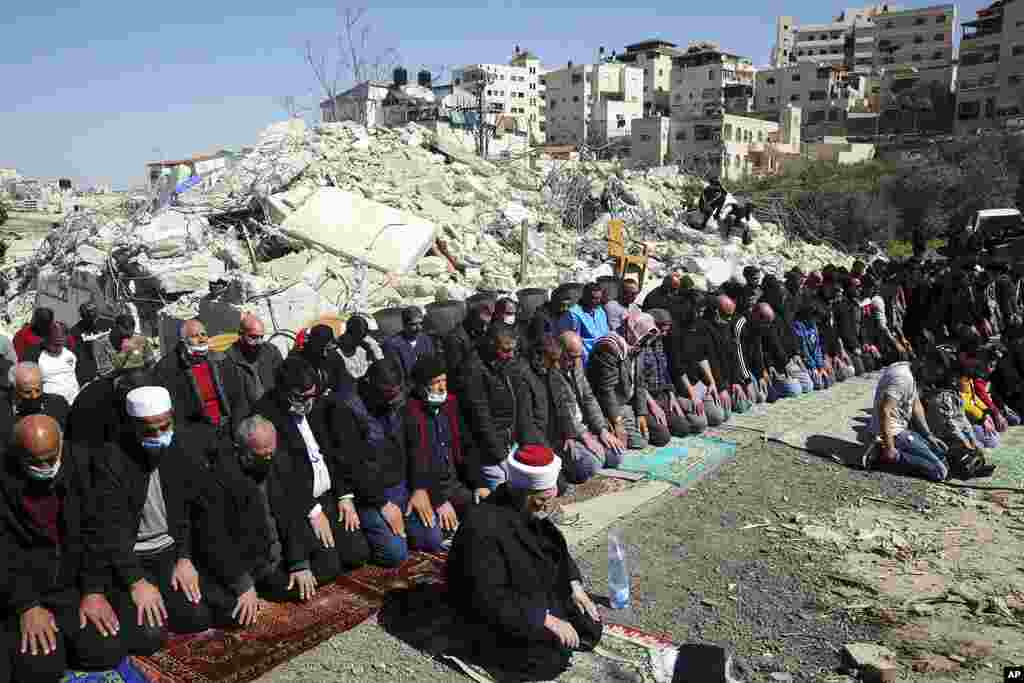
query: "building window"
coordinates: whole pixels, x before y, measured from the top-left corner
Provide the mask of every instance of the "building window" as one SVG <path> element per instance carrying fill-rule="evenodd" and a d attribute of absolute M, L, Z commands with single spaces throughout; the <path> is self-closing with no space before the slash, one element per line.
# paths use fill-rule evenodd
<path fill-rule="evenodd" d="M 1021 45 L 1016 45 L 1012 46 L 1011 51 L 1011 55 L 1015 57 L 1019 56 L 1024 55 L 1024 44 L 1019 44 Z"/>
<path fill-rule="evenodd" d="M 572 99 L 573 102 L 579 102 L 580 99 L 579 96 L 573 96 Z"/>
<path fill-rule="evenodd" d="M 583 79 L 581 74 L 573 74 L 571 77 L 571 82 L 573 85 L 577 85 L 581 83 Z"/>
<path fill-rule="evenodd" d="M 913 54 L 911 60 L 915 62 L 922 60 L 920 59 L 922 59 L 920 54 Z"/>
<path fill-rule="evenodd" d="M 985 112 L 984 114 L 985 118 L 993 118 L 995 115 L 996 104 L 994 98 L 989 98 L 985 100 Z"/>
<path fill-rule="evenodd" d="M 914 44 L 920 44 L 924 42 L 924 38 L 923 37 L 919 35 L 915 35 L 913 41 Z"/>
<path fill-rule="evenodd" d="M 939 16 L 937 17 L 936 18 L 936 24 L 945 24 L 946 22 L 946 17 L 944 16 Z"/>
<path fill-rule="evenodd" d="M 733 133 L 731 124 L 725 124 L 723 127 L 722 137 L 723 141 L 732 141 L 732 133 Z"/>
<path fill-rule="evenodd" d="M 889 29 L 894 28 L 894 22 L 890 21 L 887 21 L 885 25 L 885 28 Z"/>
<path fill-rule="evenodd" d="M 773 77 L 769 77 L 771 78 L 766 79 L 766 85 L 767 85 L 771 86 L 776 84 L 775 78 Z"/>
<path fill-rule="evenodd" d="M 800 82 L 801 80 L 801 75 L 799 74 L 793 74 L 792 78 L 792 82 Z"/>
<path fill-rule="evenodd" d="M 687 139 L 687 135 L 685 130 L 681 130 L 676 133 L 675 138 L 678 141 L 686 141 Z"/>
<path fill-rule="evenodd" d="M 711 126 L 699 125 L 694 127 L 694 141 L 708 141 L 712 139 L 712 130 Z"/>
<path fill-rule="evenodd" d="M 934 41 L 936 42 L 940 42 L 944 41 L 945 37 L 945 35 L 941 33 L 938 33 L 933 36 Z"/>
<path fill-rule="evenodd" d="M 809 101 L 819 101 L 827 99 L 827 91 L 823 90 L 818 90 L 816 91 L 811 91 L 809 94 Z"/>
<path fill-rule="evenodd" d="M 914 25 L 921 25 L 925 24 L 925 18 L 921 17 L 915 18 Z"/>
<path fill-rule="evenodd" d="M 800 101 L 800 95 L 798 94 L 792 94 L 790 98 L 790 102 L 795 102 Z"/>
<path fill-rule="evenodd" d="M 759 143 L 764 141 L 763 140 L 763 131 L 759 130 L 757 134 L 757 139 Z"/>
<path fill-rule="evenodd" d="M 932 59 L 935 60 L 939 60 L 943 59 L 943 52 L 941 51 L 935 51 L 932 55 Z"/>
<path fill-rule="evenodd" d="M 768 99 L 768 103 L 771 104 L 776 104 L 776 97 L 769 97 Z"/>
<path fill-rule="evenodd" d="M 1012 86 L 1019 85 L 1024 81 L 1024 74 L 1011 74 L 1008 78 L 1008 84 Z"/>

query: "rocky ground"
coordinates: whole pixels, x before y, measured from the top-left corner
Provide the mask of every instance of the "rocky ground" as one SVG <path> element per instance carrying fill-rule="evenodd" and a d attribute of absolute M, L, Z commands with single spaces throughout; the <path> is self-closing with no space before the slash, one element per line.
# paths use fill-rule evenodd
<path fill-rule="evenodd" d="M 1024 662 L 1020 620 L 1024 618 L 1024 570 L 1020 561 L 1020 494 L 955 490 L 881 473 L 857 471 L 785 446 L 763 445 L 756 434 L 733 434 L 740 443 L 738 458 L 680 497 L 668 493 L 618 524 L 629 544 L 633 566 L 633 607 L 613 612 L 601 607 L 607 619 L 668 635 L 678 642 L 714 642 L 735 650 L 747 664 L 747 681 L 822 681 L 841 683 L 859 680 L 841 652 L 848 643 L 878 643 L 891 650 L 899 681 L 1002 681 L 1002 666 Z M 404 680 L 462 681 L 466 678 L 408 648 L 373 625 L 362 625 L 267 675 L 262 681 L 322 680 L 329 673 L 356 677 L 365 683 Z M 575 552 L 593 594 L 606 594 L 606 546 L 601 535 Z"/>

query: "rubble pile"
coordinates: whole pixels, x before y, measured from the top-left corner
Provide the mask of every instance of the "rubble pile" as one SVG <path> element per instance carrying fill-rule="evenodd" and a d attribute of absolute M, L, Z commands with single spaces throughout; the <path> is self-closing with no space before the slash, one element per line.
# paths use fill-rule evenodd
<path fill-rule="evenodd" d="M 777 226 L 752 221 L 750 244 L 689 228 L 702 182 L 667 168 L 633 172 L 611 162 L 554 162 L 523 158 L 492 163 L 418 125 L 368 129 L 354 122 L 327 123 L 311 128 L 298 119 L 270 125 L 246 155 L 200 179 L 174 197 L 156 196 L 145 208 L 116 216 L 88 210 L 70 214 L 29 259 L 17 264 L 14 291 L 9 290 L 8 317 L 17 325 L 26 308 L 23 299 L 37 294 L 41 305 L 65 305 L 58 315 L 72 323 L 77 317 L 77 301 L 85 297 L 104 302 L 132 300 L 145 320 L 195 315 L 202 300 L 216 299 L 236 308 L 255 310 L 280 330 L 295 330 L 322 314 L 466 297 L 476 289 L 510 293 L 521 287 L 552 287 L 563 281 L 588 281 L 612 272 L 607 262 L 607 228 L 610 218 L 623 218 L 630 242 L 647 241 L 652 255 L 647 285 L 652 287 L 669 268 L 682 266 L 714 285 L 753 262 L 774 273 L 795 264 L 810 270 L 828 262 L 847 263 L 850 257 L 831 248 L 790 241 Z M 520 275 L 524 223 L 528 252 L 526 277 Z"/>

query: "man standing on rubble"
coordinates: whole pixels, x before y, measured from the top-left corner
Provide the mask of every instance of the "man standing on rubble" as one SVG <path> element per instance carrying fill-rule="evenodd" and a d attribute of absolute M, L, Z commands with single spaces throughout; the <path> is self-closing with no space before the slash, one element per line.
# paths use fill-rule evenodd
<path fill-rule="evenodd" d="M 400 368 L 402 373 L 403 388 L 408 389 L 411 383 L 412 369 L 418 359 L 435 353 L 433 342 L 429 336 L 423 333 L 423 325 L 424 317 L 423 312 L 417 307 L 413 306 L 407 308 L 402 312 L 403 330 L 385 341 L 383 347 L 386 356 L 393 358 Z"/>
<path fill-rule="evenodd" d="M 246 314 L 241 317 L 238 340 L 225 352 L 226 361 L 233 365 L 239 377 L 247 405 L 253 406 L 265 393 L 273 388 L 275 375 L 283 360 L 281 353 L 274 345 L 267 342 L 263 322 L 254 315 Z"/>
<path fill-rule="evenodd" d="M 155 377 L 157 384 L 166 388 L 172 397 L 175 417 L 187 425 L 211 425 L 219 433 L 227 433 L 249 412 L 237 373 L 232 364 L 224 362 L 223 357 L 215 357 L 210 354 L 209 341 L 205 327 L 197 318 L 185 322 L 181 328 L 179 344 L 174 351 L 164 356 L 156 366 Z"/>
<path fill-rule="evenodd" d="M 728 195 L 717 177 L 712 177 L 708 184 L 703 190 L 699 202 L 699 209 L 704 213 L 704 221 L 702 225 L 702 229 L 706 228 L 710 218 L 714 216 L 718 221 L 718 215 L 725 203 Z"/>

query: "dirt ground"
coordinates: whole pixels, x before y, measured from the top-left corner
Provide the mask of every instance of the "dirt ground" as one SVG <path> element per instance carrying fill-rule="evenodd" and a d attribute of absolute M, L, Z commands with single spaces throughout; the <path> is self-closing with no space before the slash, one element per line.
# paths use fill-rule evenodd
<path fill-rule="evenodd" d="M 763 445 L 756 435 L 736 433 L 739 457 L 683 495 L 665 495 L 618 523 L 631 552 L 633 604 L 625 610 L 603 610 L 607 619 L 667 635 L 678 642 L 714 642 L 735 650 L 747 666 L 746 681 L 853 681 L 840 655 L 844 643 L 877 641 L 893 650 L 902 681 L 1001 681 L 1003 665 L 1024 663 L 1020 619 L 1024 618 L 1024 573 L 1015 510 L 1024 498 L 953 490 L 878 472 L 860 472 L 785 446 Z M 469 680 L 394 639 L 372 624 L 363 624 L 265 676 L 261 681 L 322 681 L 332 674 L 364 683 L 425 680 L 444 682 Z M 592 594 L 606 604 L 607 554 L 603 533 L 575 553 Z M 968 530 L 951 542 L 949 532 Z"/>

